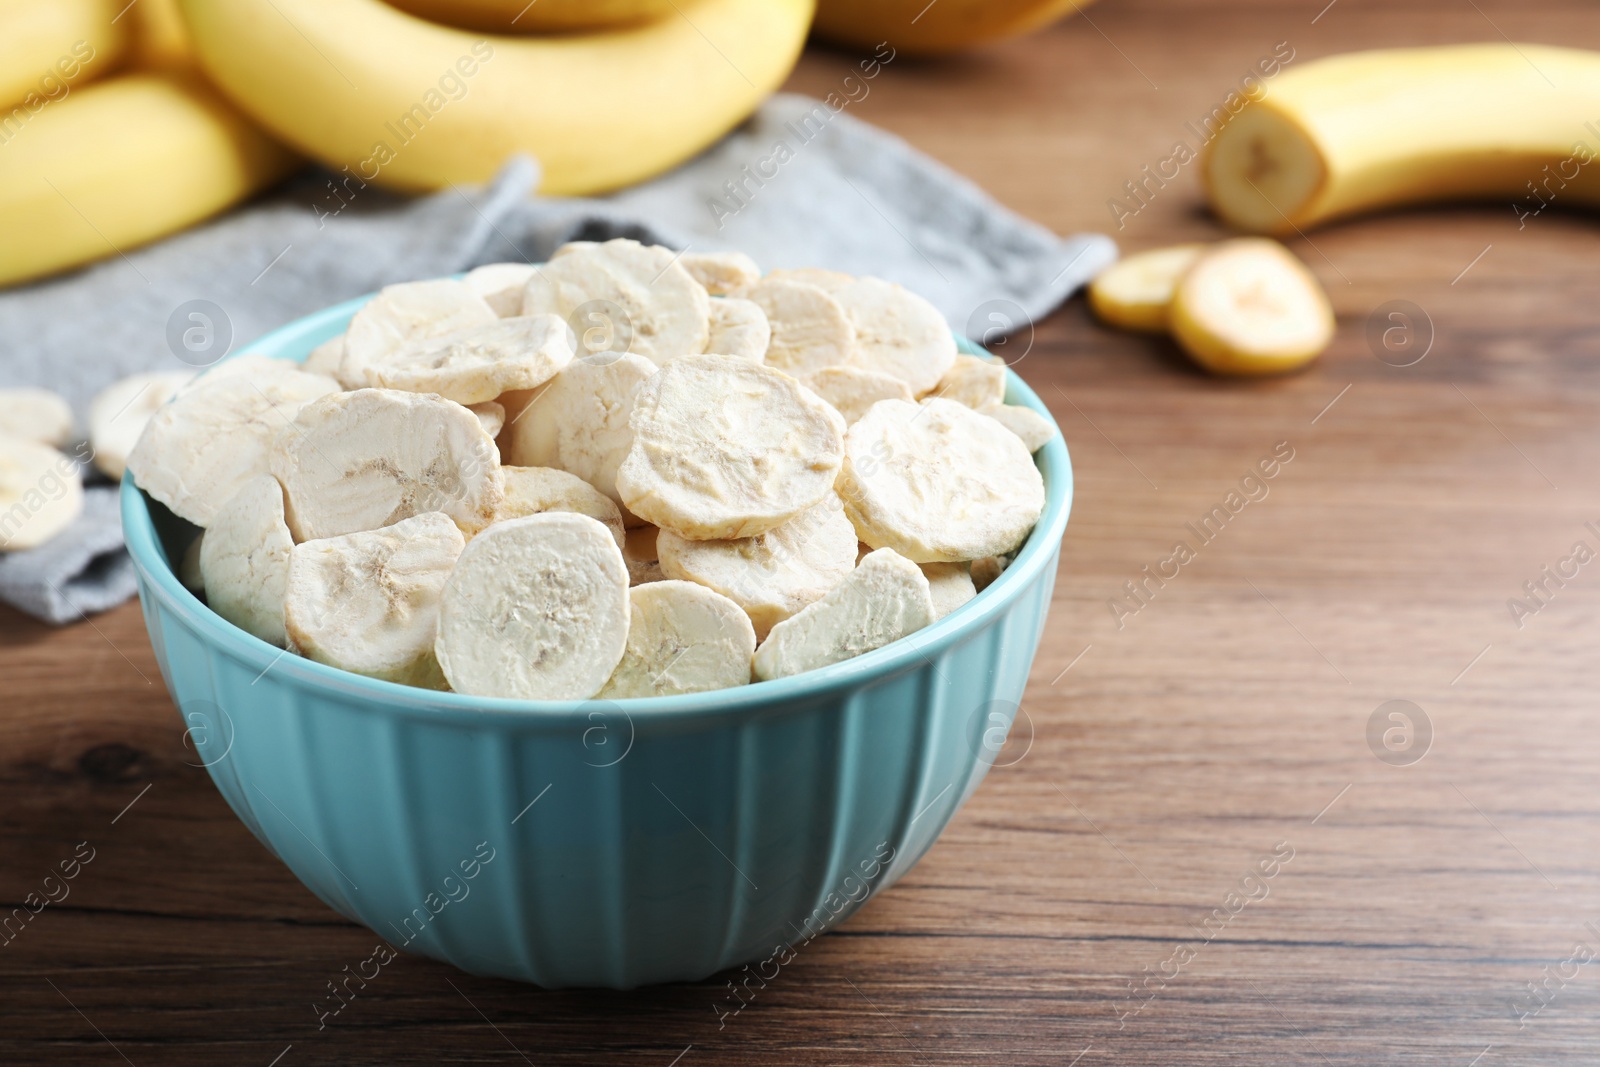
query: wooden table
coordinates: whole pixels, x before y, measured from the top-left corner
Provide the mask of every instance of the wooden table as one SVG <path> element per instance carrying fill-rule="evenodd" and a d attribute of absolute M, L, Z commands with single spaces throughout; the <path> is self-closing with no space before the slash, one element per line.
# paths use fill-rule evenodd
<path fill-rule="evenodd" d="M 1242 384 L 1200 377 L 1165 343 L 1103 332 L 1076 302 L 1040 324 L 1020 369 L 1053 407 L 1074 452 L 1079 489 L 1047 632 L 1013 746 L 921 865 L 837 932 L 818 941 L 722 1030 L 719 980 L 631 993 L 547 993 L 405 957 L 343 1018 L 319 1034 L 311 1002 L 372 937 L 324 908 L 253 840 L 190 760 L 134 605 L 59 631 L 0 615 L 0 900 L 9 911 L 85 839 L 96 852 L 62 900 L 0 952 L 0 1062 L 68 1064 L 678 1063 L 1427 1064 L 1594 1063 L 1600 1056 L 1600 967 L 1567 961 L 1600 951 L 1600 812 L 1597 808 L 1600 564 L 1590 564 L 1519 627 L 1506 603 L 1582 541 L 1599 548 L 1600 496 L 1591 480 L 1600 458 L 1600 267 L 1593 218 L 1551 210 L 1519 230 L 1507 205 L 1404 213 L 1330 228 L 1294 244 L 1333 296 L 1340 336 L 1318 366 L 1289 380 Z M 1600 47 L 1600 10 L 1579 2 L 1335 2 L 1108 0 L 1044 34 L 942 63 L 893 62 L 854 113 L 896 131 L 1058 232 L 1109 228 L 1128 249 L 1215 236 L 1191 168 L 1116 232 L 1106 202 L 1283 40 L 1301 61 L 1351 48 L 1501 38 Z M 1294 457 L 1182 572 L 1121 620 L 1108 606 L 1281 441 Z M 1411 300 L 1432 320 L 1433 346 L 1415 366 L 1381 363 L 1365 338 L 1369 315 L 1390 300 Z M 1390 700 L 1413 701 L 1431 726 L 1432 745 L 1368 742 L 1375 713 Z M 819 95 L 838 83 L 856 57 L 813 49 L 790 84 Z"/>

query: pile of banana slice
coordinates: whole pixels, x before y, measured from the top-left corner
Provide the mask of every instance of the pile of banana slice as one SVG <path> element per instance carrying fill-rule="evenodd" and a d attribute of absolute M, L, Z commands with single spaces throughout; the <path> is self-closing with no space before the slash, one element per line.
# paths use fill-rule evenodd
<path fill-rule="evenodd" d="M 391 285 L 358 310 L 344 334 L 314 349 L 304 365 L 244 354 L 184 387 L 150 419 L 126 464 L 142 490 L 204 531 L 190 565 L 214 611 L 255 636 L 331 666 L 404 684 L 492 697 L 551 700 L 658 696 L 706 691 L 801 673 L 885 646 L 959 607 L 997 576 L 1040 518 L 1046 490 L 1032 456 L 1056 431 L 1031 409 L 1005 405 L 1004 365 L 960 354 L 939 312 L 897 284 L 817 270 L 762 272 L 742 254 L 692 254 L 617 240 L 565 245 L 547 264 L 483 266 L 464 277 Z"/>

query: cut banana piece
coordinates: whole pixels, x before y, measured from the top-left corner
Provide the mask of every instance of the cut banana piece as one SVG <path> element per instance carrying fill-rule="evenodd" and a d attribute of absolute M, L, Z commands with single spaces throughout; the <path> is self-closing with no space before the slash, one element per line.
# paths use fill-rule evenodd
<path fill-rule="evenodd" d="M 486 434 L 491 438 L 497 437 L 503 428 L 506 420 L 506 408 L 496 401 L 486 401 L 481 403 L 468 405 L 468 409 L 477 416 Z"/>
<path fill-rule="evenodd" d="M 1096 316 L 1109 325 L 1124 329 L 1161 333 L 1167 330 L 1169 308 L 1179 279 L 1206 248 L 1203 244 L 1194 243 L 1155 249 L 1131 255 L 1109 266 L 1094 278 L 1088 288 L 1089 303 Z"/>
<path fill-rule="evenodd" d="M 691 276 L 713 296 L 726 296 L 759 282 L 761 277 L 760 269 L 752 258 L 740 252 L 690 253 L 685 251 L 680 261 Z"/>
<path fill-rule="evenodd" d="M 498 452 L 476 416 L 460 404 L 432 395 L 380 389 L 364 389 L 325 396 L 303 409 L 270 457 L 270 469 L 286 490 L 288 524 L 298 542 L 379 529 L 423 513 L 444 512 L 469 536 L 491 523 L 504 495 Z"/>
<path fill-rule="evenodd" d="M 345 335 L 344 353 L 337 378 L 349 389 L 378 386 L 373 370 L 407 345 L 434 339 L 462 330 L 492 324 L 499 318 L 487 302 L 462 280 L 437 279 L 386 286 L 354 315 Z"/>
<path fill-rule="evenodd" d="M 39 547 L 66 529 L 83 512 L 84 496 L 76 463 L 69 457 L 44 444 L 20 438 L 0 436 L 0 552 L 19 551 Z"/>
<path fill-rule="evenodd" d="M 832 294 L 847 312 L 855 333 L 855 345 L 850 365 L 899 377 L 918 395 L 933 389 L 954 364 L 957 352 L 954 336 L 943 315 L 927 300 L 901 286 L 877 278 L 861 276 Z"/>
<path fill-rule="evenodd" d="M 584 515 L 549 512 L 496 524 L 474 538 L 459 558 L 454 578 L 443 599 L 436 650 L 441 667 L 454 690 L 478 696 L 544 700 L 582 700 L 593 696 L 612 675 L 626 649 L 630 618 L 628 578 L 621 551 L 604 525 Z"/>
<path fill-rule="evenodd" d="M 843 305 L 821 288 L 801 281 L 769 277 L 739 294 L 758 305 L 769 322 L 770 341 L 766 351 L 766 364 L 799 377 L 812 375 L 826 368 L 846 365 L 854 355 L 856 343 L 855 330 Z"/>
<path fill-rule="evenodd" d="M 824 597 L 775 626 L 754 655 L 754 674 L 762 680 L 791 676 L 846 660 L 889 644 L 932 623 L 936 617 L 927 579 L 917 565 L 889 549 L 880 549 L 867 555 L 858 566 Z"/>
<path fill-rule="evenodd" d="M 177 393 L 150 418 L 127 461 L 127 468 L 143 491 L 181 517 L 201 527 L 209 526 L 217 511 L 252 477 L 270 472 L 269 454 L 306 404 L 339 391 L 339 383 L 325 376 L 305 373 L 295 363 L 246 354 L 227 361 Z"/>
<path fill-rule="evenodd" d="M 716 690 L 749 684 L 757 638 L 750 621 L 738 605 L 719 593 L 690 582 L 665 580 L 629 590 L 630 616 L 625 652 L 610 678 L 596 696 L 599 700 L 667 696 Z"/>
<path fill-rule="evenodd" d="M 290 649 L 310 659 L 359 674 L 408 685 L 437 689 L 446 688 L 434 651 L 442 599 L 465 541 L 449 515 L 430 511 L 384 528 L 298 543 L 290 553 L 284 603 L 284 620 Z"/>
<path fill-rule="evenodd" d="M 262 475 L 246 481 L 230 501 L 221 508 L 200 541 L 199 569 L 210 607 L 223 618 L 261 640 L 282 647 L 286 644 L 284 610 L 290 555 L 295 545 L 285 520 L 283 491 L 272 475 Z"/>
<path fill-rule="evenodd" d="M 579 352 L 625 351 L 642 356 L 657 364 L 704 351 L 709 337 L 709 296 L 670 249 L 617 238 L 592 248 L 573 249 L 552 260 L 530 279 L 524 291 L 522 315 L 554 314 L 569 322 L 577 335 Z"/>
<path fill-rule="evenodd" d="M 638 388 L 657 371 L 654 364 L 640 356 L 605 353 L 577 357 L 514 415 L 510 429 L 508 461 L 517 466 L 552 467 L 570 472 L 620 503 L 616 482 L 618 468 L 631 447 L 633 436 L 629 421 Z"/>
<path fill-rule="evenodd" d="M 468 272 L 462 279 L 465 284 L 485 300 L 498 316 L 504 318 L 519 316 L 521 312 L 523 290 L 538 268 L 530 263 L 495 263 L 478 267 Z"/>
<path fill-rule="evenodd" d="M 468 328 L 428 340 L 408 343 L 369 364 L 369 376 L 377 387 L 436 394 L 465 405 L 489 401 L 508 391 L 537 388 L 560 372 L 574 356 L 570 330 L 563 320 L 552 315 L 503 318 L 490 324 Z"/>
<path fill-rule="evenodd" d="M 634 441 L 615 477 L 622 504 L 641 518 L 693 540 L 751 537 L 773 529 L 824 499 L 833 485 L 843 454 L 844 421 L 832 407 L 785 373 L 730 355 L 697 355 L 676 360 L 645 381 L 636 394 L 630 421 Z"/>
<path fill-rule="evenodd" d="M 625 548 L 626 533 L 620 509 L 615 502 L 575 475 L 556 468 L 501 466 L 505 482 L 505 498 L 496 513 L 496 522 L 552 511 L 567 512 L 586 515 L 602 523 L 612 534 L 620 549 Z"/>
<path fill-rule="evenodd" d="M 630 585 L 634 586 L 662 580 L 665 576 L 659 561 L 658 537 L 660 530 L 653 525 L 645 524 L 627 530 L 623 551 L 625 563 L 629 574 Z"/>
<path fill-rule="evenodd" d="M 1012 432 L 1021 440 L 1030 453 L 1037 451 L 1057 435 L 1057 430 L 1053 422 L 1030 408 L 1020 405 L 995 404 L 980 409 L 981 413 L 993 418 Z"/>
<path fill-rule="evenodd" d="M 955 401 L 975 410 L 981 410 L 992 405 L 997 406 L 1004 403 L 1007 382 L 1005 365 L 963 354 L 957 356 L 955 362 L 928 395 Z"/>
<path fill-rule="evenodd" d="M 774 529 L 754 537 L 731 540 L 692 541 L 662 529 L 656 542 L 662 573 L 669 578 L 696 582 L 728 597 L 748 614 L 758 638 L 764 638 L 774 625 L 821 598 L 855 568 L 858 538 L 836 495 L 829 493 L 827 498 Z"/>
<path fill-rule="evenodd" d="M 761 307 L 752 301 L 731 297 L 711 300 L 710 334 L 705 351 L 710 353 L 740 356 L 758 363 L 763 361 L 771 339 L 771 327 Z"/>
<path fill-rule="evenodd" d="M 21 387 L 0 389 L 0 435 L 34 442 L 56 448 L 66 445 L 72 438 L 74 423 L 72 411 L 64 398 L 48 389 Z"/>
<path fill-rule="evenodd" d="M 901 379 L 887 374 L 850 367 L 832 367 L 816 372 L 805 379 L 805 383 L 843 416 L 847 426 L 857 421 L 874 404 L 883 399 L 898 399 L 910 402 L 914 399 L 910 387 Z"/>
<path fill-rule="evenodd" d="M 967 563 L 925 563 L 920 566 L 928 582 L 936 619 L 944 617 L 978 595 Z"/>
<path fill-rule="evenodd" d="M 848 430 L 838 491 L 862 541 L 879 548 L 890 547 L 917 563 L 962 561 L 1007 552 L 1020 545 L 1041 515 L 1046 498 L 1042 476 L 1019 438 L 993 419 L 952 401 L 934 398 L 919 405 L 893 400 L 880 402 Z"/>
<path fill-rule="evenodd" d="M 1217 374 L 1266 375 L 1297 369 L 1315 359 L 1331 342 L 1335 328 L 1335 315 L 1326 295 L 1314 276 L 1284 246 L 1268 238 L 1238 238 L 1218 243 L 1198 259 L 1180 280 L 1171 308 L 1170 326 L 1175 339 L 1196 362 Z"/>
<path fill-rule="evenodd" d="M 307 372 L 326 375 L 337 379 L 343 359 L 345 339 L 344 334 L 340 334 L 315 346 L 300 367 Z"/>
<path fill-rule="evenodd" d="M 94 396 L 89 409 L 89 431 L 95 466 L 110 477 L 120 479 L 127 465 L 127 459 L 153 414 L 194 378 L 194 371 L 171 371 L 136 375 L 120 380 Z"/>

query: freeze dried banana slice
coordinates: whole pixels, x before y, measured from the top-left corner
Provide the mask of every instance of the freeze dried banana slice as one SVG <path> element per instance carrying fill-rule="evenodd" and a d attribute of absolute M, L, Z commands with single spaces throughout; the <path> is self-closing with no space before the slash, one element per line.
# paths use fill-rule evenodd
<path fill-rule="evenodd" d="M 684 253 L 679 260 L 687 272 L 713 296 L 725 296 L 760 281 L 761 275 L 759 267 L 751 257 L 741 252 L 731 251 L 707 253 Z"/>
<path fill-rule="evenodd" d="M 999 422 L 1018 437 L 1030 453 L 1037 451 L 1055 437 L 1058 431 L 1052 422 L 1032 409 L 1021 405 L 996 404 L 979 409 L 984 414 Z"/>
<path fill-rule="evenodd" d="M 204 579 L 200 566 L 200 554 L 203 548 L 205 531 L 201 530 L 189 544 L 179 561 L 176 574 L 181 585 L 197 596 L 205 595 Z"/>
<path fill-rule="evenodd" d="M 848 430 L 839 493 L 862 541 L 880 548 L 889 546 L 915 562 L 955 562 L 1008 552 L 1022 543 L 1042 512 L 1046 498 L 1042 477 L 1019 438 L 994 420 L 953 401 L 932 398 L 919 405 L 896 400 L 881 401 Z"/>
<path fill-rule="evenodd" d="M 970 574 L 976 591 L 981 592 L 1001 576 L 1011 560 L 1006 556 L 988 556 L 972 561 L 970 568 Z"/>
<path fill-rule="evenodd" d="M 659 561 L 658 536 L 660 532 L 654 525 L 645 524 L 627 530 L 623 550 L 624 559 L 629 575 L 630 585 L 634 586 L 663 580 L 665 576 Z"/>
<path fill-rule="evenodd" d="M 953 334 L 940 311 L 925 299 L 899 285 L 871 277 L 861 277 L 831 294 L 846 309 L 855 333 L 855 345 L 850 365 L 899 377 L 918 395 L 933 389 L 956 361 L 957 349 Z"/>
<path fill-rule="evenodd" d="M 927 579 L 917 565 L 889 549 L 880 549 L 867 555 L 858 566 L 825 596 L 774 627 L 755 653 L 754 674 L 762 680 L 791 676 L 849 659 L 889 644 L 930 624 L 936 617 Z"/>
<path fill-rule="evenodd" d="M 337 379 L 343 359 L 345 339 L 344 334 L 340 334 L 315 346 L 301 365 L 301 369 L 310 373 L 323 374 Z"/>
<path fill-rule="evenodd" d="M 281 647 L 286 644 L 284 610 L 290 555 L 295 545 L 285 520 L 282 488 L 272 475 L 262 475 L 249 479 L 219 511 L 199 542 L 199 570 L 210 607 L 220 616 L 259 639 Z"/>
<path fill-rule="evenodd" d="M 566 242 L 558 248 L 548 257 L 552 260 L 577 252 L 600 248 L 601 242 L 582 240 Z"/>
<path fill-rule="evenodd" d="M 573 358 L 571 332 L 563 320 L 551 314 L 508 318 L 402 346 L 369 365 L 369 378 L 376 387 L 436 394 L 465 405 L 493 400 L 504 392 L 536 388 L 556 376 Z"/>
<path fill-rule="evenodd" d="M 550 700 L 581 700 L 593 696 L 609 679 L 625 652 L 630 618 L 627 573 L 620 550 L 604 525 L 584 515 L 548 512 L 495 524 L 472 540 L 462 553 L 442 605 L 436 651 L 443 672 L 456 691 L 479 696 Z"/>
<path fill-rule="evenodd" d="M 83 509 L 84 497 L 76 462 L 45 444 L 16 437 L 0 436 L 0 552 L 18 551 L 38 547 L 59 534 L 77 518 Z"/>
<path fill-rule="evenodd" d="M 620 504 L 616 483 L 617 472 L 633 441 L 630 419 L 638 387 L 657 372 L 654 364 L 640 356 L 605 353 L 579 356 L 528 401 L 512 419 L 507 457 L 514 466 L 555 467 L 577 476 Z"/>
<path fill-rule="evenodd" d="M 127 459 L 127 470 L 146 493 L 184 519 L 202 527 L 209 526 L 218 511 L 251 477 L 270 472 L 269 453 L 307 403 L 341 391 L 335 380 L 304 372 L 291 362 L 249 355 L 227 361 L 180 391 L 151 417 Z"/>
<path fill-rule="evenodd" d="M 833 292 L 845 288 L 855 281 L 855 277 L 849 274 L 822 268 L 804 267 L 806 268 L 787 268 L 771 271 L 766 276 L 767 280 L 797 282 L 812 285 L 829 292 Z"/>
<path fill-rule="evenodd" d="M 464 283 L 486 301 L 496 314 L 504 319 L 521 315 L 522 292 L 538 268 L 531 264 L 523 263 L 495 263 L 481 266 L 469 271 L 463 278 Z"/>
<path fill-rule="evenodd" d="M 826 368 L 845 365 L 851 361 L 856 345 L 856 332 L 843 305 L 823 289 L 804 282 L 769 277 L 740 295 L 759 306 L 770 324 L 770 341 L 766 351 L 766 364 L 799 377 L 811 375 Z"/>
<path fill-rule="evenodd" d="M 270 455 L 270 469 L 285 488 L 288 524 L 298 542 L 378 529 L 426 512 L 444 512 L 469 536 L 490 523 L 504 496 L 498 452 L 476 416 L 462 405 L 433 395 L 381 389 L 365 389 L 328 395 L 306 406 Z"/>
<path fill-rule="evenodd" d="M 464 545 L 463 535 L 448 515 L 429 511 L 382 528 L 296 544 L 290 554 L 284 601 L 284 621 L 290 649 L 305 657 L 352 672 L 397 683 L 436 689 L 446 688 L 434 650 L 440 615 L 440 604 Z"/>
<path fill-rule="evenodd" d="M 928 582 L 936 619 L 942 618 L 974 598 L 978 594 L 967 563 L 925 563 L 920 566 Z"/>
<path fill-rule="evenodd" d="M 960 403 L 975 410 L 982 410 L 992 405 L 998 406 L 1004 403 L 1007 382 L 1005 365 L 961 353 L 930 394 Z"/>
<path fill-rule="evenodd" d="M 26 387 L 0 389 L 0 435 L 34 442 L 57 448 L 67 444 L 72 438 L 74 423 L 72 410 L 63 397 L 47 389 Z"/>
<path fill-rule="evenodd" d="M 128 457 L 153 414 L 196 376 L 194 371 L 170 371 L 134 375 L 108 386 L 94 397 L 89 408 L 89 431 L 95 466 L 110 477 L 120 479 L 126 469 Z"/>
<path fill-rule="evenodd" d="M 735 355 L 757 362 L 763 361 L 771 339 L 770 324 L 760 306 L 750 300 L 728 297 L 711 301 L 710 336 L 705 350 L 709 353 Z"/>
<path fill-rule="evenodd" d="M 662 572 L 668 578 L 692 581 L 717 591 L 735 602 L 749 615 L 758 638 L 764 638 L 774 625 L 822 597 L 855 568 L 858 538 L 836 495 L 830 492 L 827 498 L 774 529 L 754 537 L 730 540 L 690 541 L 664 529 L 656 540 Z"/>
<path fill-rule="evenodd" d="M 491 438 L 497 437 L 503 428 L 506 420 L 506 408 L 496 401 L 486 401 L 481 403 L 468 405 L 468 409 L 476 415 L 486 434 Z"/>
<path fill-rule="evenodd" d="M 615 502 L 575 475 L 555 468 L 502 466 L 505 485 L 505 497 L 494 517 L 496 522 L 552 511 L 567 512 L 586 515 L 604 524 L 622 549 L 626 536 L 620 509 Z"/>
<path fill-rule="evenodd" d="M 624 505 L 639 517 L 691 539 L 752 537 L 775 528 L 826 497 L 838 472 L 843 450 L 844 421 L 831 407 L 789 375 L 730 355 L 687 356 L 662 368 L 638 388 L 630 421 L 634 441 L 616 475 L 616 486 Z"/>
<path fill-rule="evenodd" d="M 531 277 L 524 291 L 522 315 L 554 314 L 569 322 L 584 305 L 592 305 L 596 322 L 582 316 L 572 326 L 578 334 L 579 352 L 629 351 L 661 364 L 687 354 L 704 352 L 709 335 L 709 298 L 704 287 L 692 277 L 670 249 L 617 238 L 594 247 L 566 250 Z"/>
<path fill-rule="evenodd" d="M 630 618 L 625 651 L 614 672 L 595 697 L 602 699 L 666 696 L 715 690 L 749 684 L 757 638 L 750 621 L 739 606 L 721 594 L 690 582 L 665 580 L 629 590 Z"/>
<path fill-rule="evenodd" d="M 386 286 L 354 315 L 347 330 L 338 379 L 349 389 L 377 386 L 374 369 L 407 344 L 429 340 L 472 327 L 490 325 L 499 317 L 484 299 L 462 280 L 437 279 Z"/>
<path fill-rule="evenodd" d="M 914 399 L 910 387 L 901 379 L 882 373 L 849 367 L 832 367 L 816 372 L 804 380 L 807 385 L 840 412 L 848 426 L 858 420 L 874 404 L 883 399 L 899 399 L 909 402 Z"/>

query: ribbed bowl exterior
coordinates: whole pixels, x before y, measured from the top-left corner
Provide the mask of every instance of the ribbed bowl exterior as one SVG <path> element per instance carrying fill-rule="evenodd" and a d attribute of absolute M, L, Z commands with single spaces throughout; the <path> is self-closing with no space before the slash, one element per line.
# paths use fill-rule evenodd
<path fill-rule="evenodd" d="M 1059 438 L 1038 456 L 1050 494 L 1046 514 L 1016 562 L 984 594 L 924 631 L 863 657 L 799 677 L 695 696 L 609 702 L 513 702 L 414 690 L 340 672 L 276 650 L 225 623 L 177 583 L 161 537 L 172 521 L 125 481 L 123 518 L 152 645 L 193 747 L 239 819 L 321 899 L 396 948 L 447 961 L 466 971 L 553 986 L 613 987 L 698 979 L 741 964 L 770 968 L 910 870 L 982 780 L 1021 701 L 1049 604 L 1072 490 L 1069 459 Z M 251 346 L 250 350 L 295 359 L 341 328 L 359 301 L 312 316 Z M 1011 401 L 1044 406 L 1013 376 Z"/>

